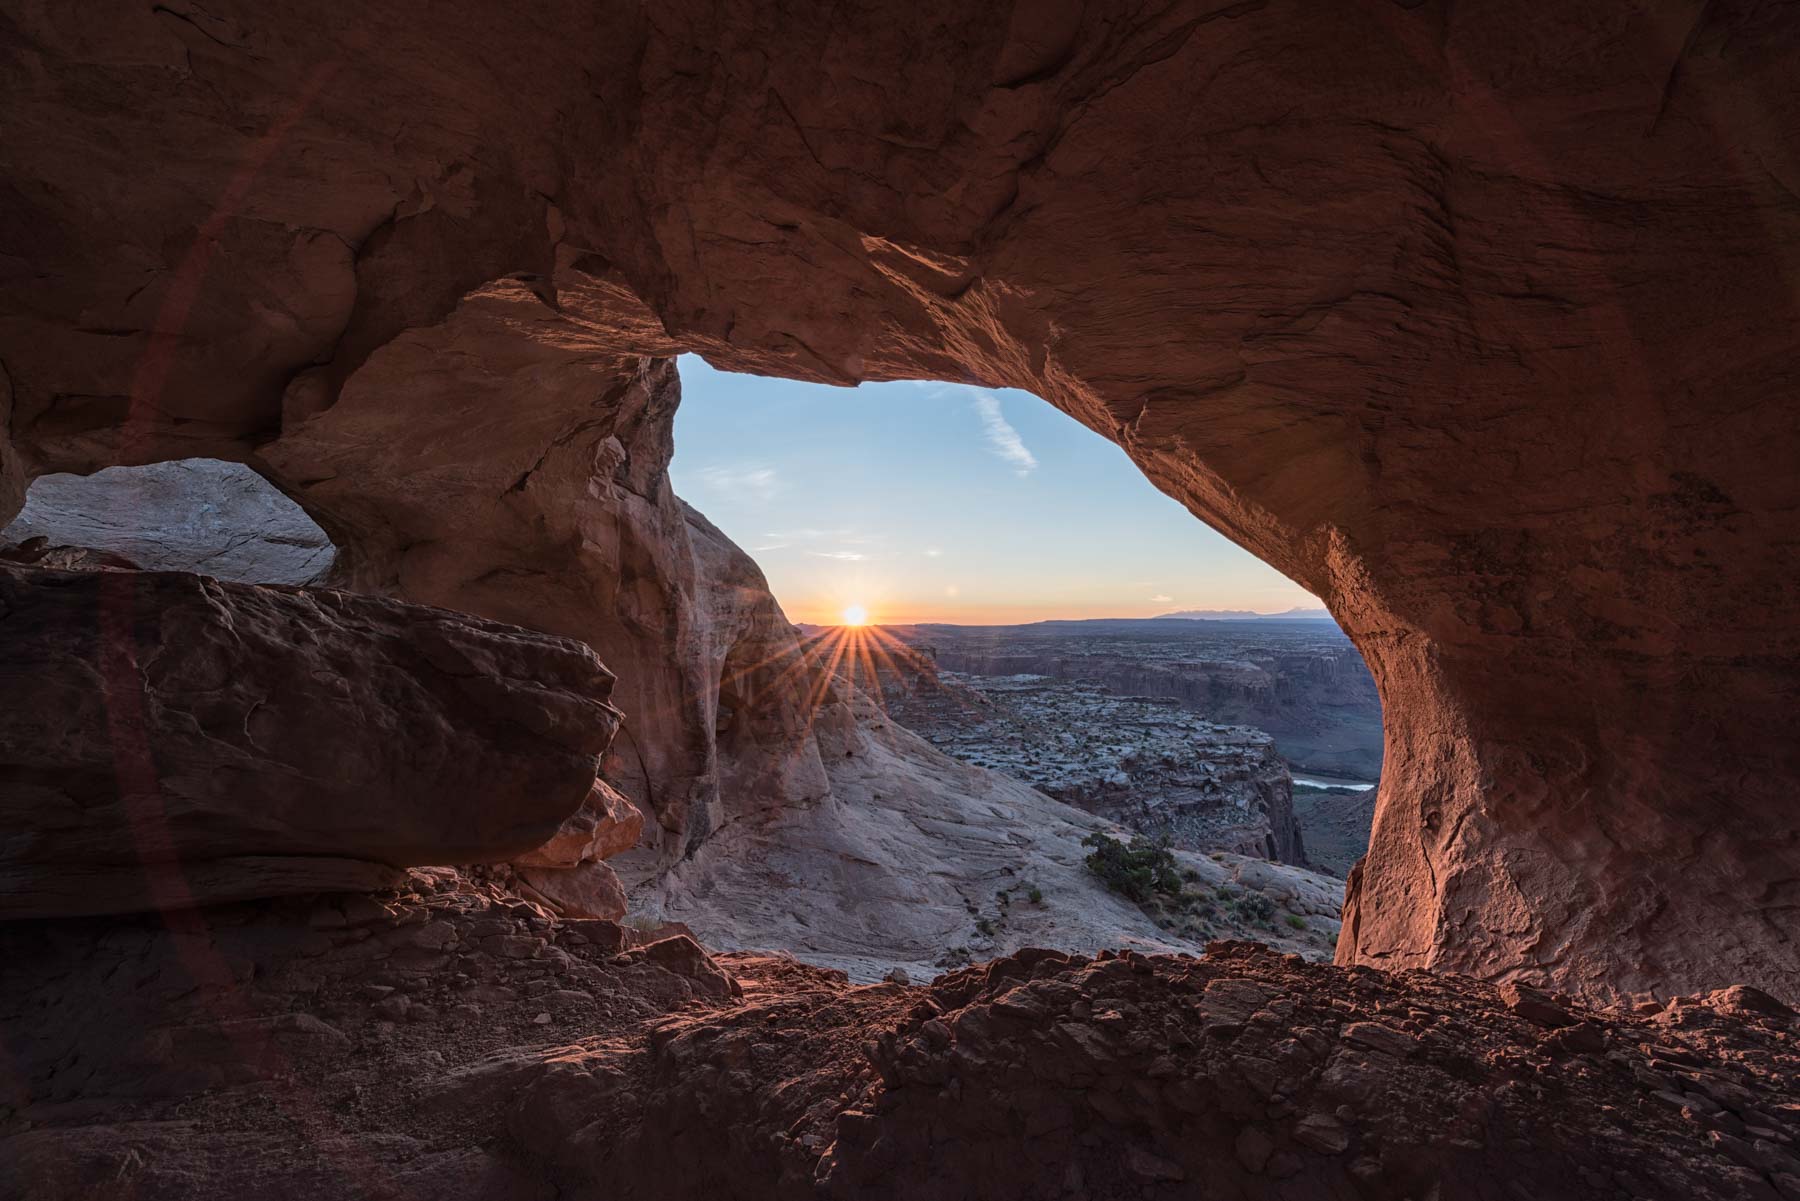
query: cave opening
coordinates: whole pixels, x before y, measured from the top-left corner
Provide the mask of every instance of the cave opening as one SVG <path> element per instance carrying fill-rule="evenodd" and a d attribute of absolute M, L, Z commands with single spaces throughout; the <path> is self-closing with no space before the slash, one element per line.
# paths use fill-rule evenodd
<path fill-rule="evenodd" d="M 197 458 L 39 478 L 0 540 L 12 557 L 54 567 L 56 547 L 102 557 L 77 564 L 195 572 L 241 582 L 401 591 L 452 609 L 582 638 L 619 669 L 625 725 L 601 772 L 624 799 L 585 806 L 576 824 L 607 830 L 610 870 L 584 860 L 579 870 L 608 879 L 605 912 L 629 898 L 634 921 L 683 921 L 721 945 L 780 946 L 867 978 L 938 970 L 1030 945 L 1197 948 L 1215 937 L 1247 937 L 1325 959 L 1333 952 L 1346 872 L 1365 847 L 1382 754 L 1380 704 L 1361 656 L 1313 597 L 1157 491 L 1116 446 L 1032 395 L 921 381 L 839 388 L 716 371 L 691 355 L 644 394 L 643 423 L 612 477 L 655 467 L 636 447 L 674 446 L 668 477 L 697 562 L 691 629 L 713 641 L 717 660 L 692 687 L 705 709 L 688 735 L 677 651 L 685 635 L 633 617 L 671 602 L 639 590 L 668 567 L 626 557 L 592 563 L 594 621 L 576 624 L 564 611 L 572 577 L 519 553 L 500 571 L 469 566 L 442 578 L 401 565 L 345 585 L 348 560 L 391 541 L 411 563 L 438 543 L 363 522 L 341 546 L 291 497 L 248 464 Z M 1165 845 L 1179 883 L 1162 896 L 1115 890 L 1086 839 L 1103 832 Z M 785 907 L 767 901 L 763 870 L 800 889 Z M 322 522 L 355 512 L 300 490 Z M 568 466 L 571 476 L 612 462 L 606 447 Z M 849 870 L 837 863 L 849 845 L 882 848 Z M 623 533 L 635 519 L 607 500 L 603 520 Z M 655 495 L 631 478 L 619 496 Z M 511 498 L 549 477 L 541 466 Z M 985 822 L 987 842 L 964 833 Z"/>
<path fill-rule="evenodd" d="M 752 557 L 797 633 L 816 724 L 821 700 L 841 701 L 865 730 L 862 742 L 819 732 L 832 792 L 841 796 L 861 754 L 863 778 L 881 777 L 884 760 L 911 754 L 868 733 L 883 727 L 967 768 L 991 772 L 1105 823 L 1119 839 L 1164 845 L 1199 883 L 1143 898 L 1154 926 L 1173 941 L 1245 936 L 1328 957 L 1346 873 L 1366 848 L 1382 754 L 1381 700 L 1361 654 L 1311 595 L 1157 490 L 1115 444 L 1030 394 L 924 381 L 865 384 L 855 390 L 715 370 L 696 356 L 683 357 L 670 472 L 676 493 Z M 1045 880 L 1002 868 L 991 891 L 965 897 L 976 939 L 947 945 L 941 967 L 1006 945 L 1005 924 L 1044 906 Z M 714 719 L 724 777 L 757 694 L 728 663 L 720 678 Z M 893 771 L 866 792 L 871 803 L 907 805 L 912 782 Z M 791 932 L 793 949 L 818 956 L 823 948 L 803 920 Z M 1011 812 L 1015 819 L 1055 822 L 1056 809 Z M 1330 898 L 1308 910 L 1299 897 Z"/>

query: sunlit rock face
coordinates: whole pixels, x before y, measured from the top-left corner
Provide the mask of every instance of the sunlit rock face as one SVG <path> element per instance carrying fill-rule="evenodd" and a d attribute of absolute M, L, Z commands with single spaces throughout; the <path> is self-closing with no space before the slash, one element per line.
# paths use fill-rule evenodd
<path fill-rule="evenodd" d="M 691 348 L 720 366 L 830 381 L 929 376 L 1032 389 L 1124 447 L 1158 485 L 1324 599 L 1370 661 L 1388 715 L 1387 750 L 1371 852 L 1351 881 L 1344 961 L 1549 978 L 1598 997 L 1746 982 L 1800 994 L 1791 920 L 1800 868 L 1792 786 L 1800 774 L 1800 599 L 1796 598 L 1795 247 L 1800 244 L 1800 14 L 1777 7 L 1303 5 L 822 6 L 677 0 L 651 6 L 454 6 L 421 23 L 408 14 L 221 1 L 201 10 L 42 8 L 12 15 L 4 36 L 9 109 L 1 206 L 10 229 L 0 321 L 11 444 L 0 448 L 0 499 L 10 512 L 31 475 L 205 454 L 250 460 L 301 502 L 339 544 L 345 581 L 587 638 L 619 672 L 644 799 L 673 854 L 724 815 L 705 606 L 651 414 L 673 400 L 664 355 Z M 802 735 L 792 755 L 796 795 L 816 783 Z"/>

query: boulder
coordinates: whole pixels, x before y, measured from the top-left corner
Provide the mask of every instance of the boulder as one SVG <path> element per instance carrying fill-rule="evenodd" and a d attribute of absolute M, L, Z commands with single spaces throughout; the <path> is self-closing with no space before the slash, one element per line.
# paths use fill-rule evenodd
<path fill-rule="evenodd" d="M 608 865 L 600 862 L 587 862 L 571 867 L 521 867 L 517 869 L 520 881 L 530 890 L 563 915 L 574 918 L 616 920 L 624 916 L 627 909 L 627 900 L 624 888 L 617 875 Z"/>
<path fill-rule="evenodd" d="M 61 571 L 0 564 L 0 798 L 0 911 L 11 917 L 106 913 L 328 889 L 378 887 L 403 865 L 502 860 L 544 843 L 594 791 L 596 766 L 620 719 L 608 701 L 613 677 L 588 647 L 575 641 L 387 599 L 236 584 L 180 573 Z"/>
<path fill-rule="evenodd" d="M 517 867 L 556 868 L 574 867 L 586 861 L 602 860 L 630 849 L 637 843 L 644 821 L 642 811 L 602 780 L 596 780 L 593 788 L 581 807 L 568 818 L 547 843 L 511 860 Z"/>

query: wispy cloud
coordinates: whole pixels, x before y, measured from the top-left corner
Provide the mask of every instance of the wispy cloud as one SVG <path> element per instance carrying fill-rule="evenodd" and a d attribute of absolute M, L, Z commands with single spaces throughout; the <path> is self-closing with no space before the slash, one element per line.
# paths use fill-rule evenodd
<path fill-rule="evenodd" d="M 1018 475 L 1025 476 L 1037 468 L 1039 462 L 1026 446 L 1017 431 L 1005 418 L 999 398 L 990 393 L 976 392 L 973 399 L 976 411 L 982 422 L 988 446 L 991 452 L 1014 467 Z"/>
<path fill-rule="evenodd" d="M 843 541 L 859 542 L 867 540 L 853 529 L 847 528 L 828 529 L 812 527 L 802 527 L 788 530 L 766 532 L 763 537 L 786 543 L 816 541 L 828 539 Z"/>
<path fill-rule="evenodd" d="M 698 473 L 703 486 L 714 492 L 740 500 L 769 501 L 784 487 L 777 469 L 764 466 L 742 464 L 738 465 L 715 465 L 702 468 Z"/>
<path fill-rule="evenodd" d="M 808 553 L 814 556 L 841 561 L 852 562 L 867 561 L 871 556 L 858 552 L 841 550 L 839 551 L 809 551 Z"/>
<path fill-rule="evenodd" d="M 923 552 L 927 557 L 936 558 L 941 557 L 944 553 L 942 549 L 938 547 L 929 547 Z"/>
<path fill-rule="evenodd" d="M 1168 595 L 1154 595 L 1148 598 L 1151 603 L 1173 603 L 1173 598 Z"/>

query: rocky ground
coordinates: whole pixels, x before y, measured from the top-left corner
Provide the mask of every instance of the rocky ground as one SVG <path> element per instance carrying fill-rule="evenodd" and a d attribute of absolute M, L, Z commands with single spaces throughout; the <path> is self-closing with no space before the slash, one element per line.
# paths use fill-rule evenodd
<path fill-rule="evenodd" d="M 1800 1198 L 1800 1061 L 1795 1014 L 1754 990 L 1732 989 L 1634 1013 L 1589 1011 L 1560 998 L 1454 978 L 1313 964 L 1245 943 L 1216 943 L 1202 956 L 1103 952 L 1095 956 L 1029 949 L 946 975 L 930 986 L 864 985 L 781 956 L 705 953 L 683 934 L 657 939 L 602 921 L 568 921 L 459 873 L 432 870 L 380 898 L 249 903 L 158 919 L 21 923 L 0 930 L 9 1072 L 0 1117 L 0 1196 L 49 1200 L 363 1197 L 498 1201 L 620 1196 L 644 1198 L 1522 1198 L 1759 1199 Z"/>

